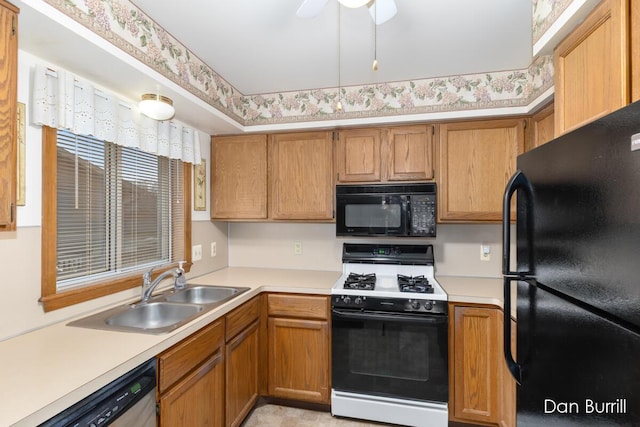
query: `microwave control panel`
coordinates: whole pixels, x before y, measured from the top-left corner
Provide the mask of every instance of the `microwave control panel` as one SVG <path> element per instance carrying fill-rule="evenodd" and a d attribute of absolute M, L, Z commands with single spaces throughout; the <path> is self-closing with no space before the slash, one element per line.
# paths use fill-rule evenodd
<path fill-rule="evenodd" d="M 411 224 L 410 231 L 410 235 L 415 236 L 436 237 L 436 194 L 429 194 L 427 195 L 411 195 L 410 198 Z"/>

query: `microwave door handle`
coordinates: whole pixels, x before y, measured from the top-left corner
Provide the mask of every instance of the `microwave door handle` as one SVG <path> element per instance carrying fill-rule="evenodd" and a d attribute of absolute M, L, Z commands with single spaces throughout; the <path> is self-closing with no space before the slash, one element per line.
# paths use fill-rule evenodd
<path fill-rule="evenodd" d="M 405 235 L 409 235 L 411 231 L 411 225 L 413 220 L 412 218 L 411 203 L 410 196 L 402 196 L 403 209 L 406 213 L 406 221 L 404 233 Z"/>

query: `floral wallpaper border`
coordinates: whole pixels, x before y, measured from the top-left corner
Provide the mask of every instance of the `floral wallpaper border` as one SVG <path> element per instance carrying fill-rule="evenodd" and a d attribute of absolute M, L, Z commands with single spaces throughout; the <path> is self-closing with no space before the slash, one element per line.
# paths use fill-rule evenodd
<path fill-rule="evenodd" d="M 532 44 L 537 43 L 543 35 L 566 9 L 571 4 L 573 0 L 532 0 Z"/>
<path fill-rule="evenodd" d="M 550 56 L 539 57 L 528 69 L 494 72 L 357 86 L 342 87 L 338 96 L 338 88 L 317 89 L 280 93 L 245 96 L 128 0 L 43 0 L 49 4 L 185 89 L 244 126 L 311 121 L 362 118 L 467 110 L 525 106 L 553 85 L 553 62 Z M 535 24 L 538 15 L 544 23 L 552 14 L 540 12 L 568 2 L 568 0 L 533 0 Z M 337 111 L 338 99 L 343 104 L 343 111 Z"/>

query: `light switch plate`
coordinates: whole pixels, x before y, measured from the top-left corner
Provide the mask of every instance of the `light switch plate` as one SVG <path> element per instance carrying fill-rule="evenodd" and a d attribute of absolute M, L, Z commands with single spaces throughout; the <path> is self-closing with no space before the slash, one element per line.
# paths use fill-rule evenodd
<path fill-rule="evenodd" d="M 486 244 L 481 244 L 480 251 L 480 260 L 483 261 L 490 261 L 491 249 L 490 245 Z"/>

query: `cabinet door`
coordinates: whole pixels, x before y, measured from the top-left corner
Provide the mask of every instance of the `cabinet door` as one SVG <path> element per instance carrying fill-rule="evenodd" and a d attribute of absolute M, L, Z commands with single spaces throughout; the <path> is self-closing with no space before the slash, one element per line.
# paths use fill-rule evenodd
<path fill-rule="evenodd" d="M 331 132 L 310 132 L 308 133 L 280 134 L 271 136 L 269 147 L 270 217 L 274 219 L 331 220 L 333 216 L 333 173 L 332 162 L 333 154 L 331 136 Z"/>
<path fill-rule="evenodd" d="M 636 0 L 632 0 L 630 3 L 630 22 L 631 64 L 631 103 L 640 100 L 640 1 Z"/>
<path fill-rule="evenodd" d="M 554 138 L 554 106 L 553 103 L 540 110 L 531 118 L 532 128 L 529 147 L 527 147 L 527 151 L 542 145 L 550 141 Z"/>
<path fill-rule="evenodd" d="M 628 64 L 628 9 L 626 0 L 603 0 L 578 27 L 557 46 L 554 52 L 555 120 L 555 136 L 560 135 L 605 115 L 627 104 L 629 97 L 628 81 L 629 77 Z"/>
<path fill-rule="evenodd" d="M 438 150 L 439 168 L 439 199 L 438 212 L 439 220 L 445 222 L 501 221 L 503 195 L 506 184 L 515 171 L 517 155 L 524 151 L 524 133 L 525 123 L 524 119 L 506 119 L 455 123 L 441 125 Z"/>
<path fill-rule="evenodd" d="M 270 396 L 320 403 L 329 403 L 329 392 L 330 388 L 329 377 L 329 334 L 327 321 L 278 318 L 269 318 L 268 332 L 269 338 L 269 392 Z"/>
<path fill-rule="evenodd" d="M 0 231 L 6 231 L 15 230 L 16 222 L 15 218 L 16 202 L 16 173 L 17 147 L 16 143 L 17 117 L 17 24 L 18 8 L 3 1 L 0 5 L 0 28 L 2 44 L 0 48 Z"/>
<path fill-rule="evenodd" d="M 227 344 L 226 353 L 226 426 L 239 426 L 257 401 L 258 397 L 258 369 L 259 347 L 258 320 L 250 326 Z"/>
<path fill-rule="evenodd" d="M 433 155 L 433 142 L 434 126 L 423 125 L 421 126 L 409 126 L 389 129 L 388 133 L 386 149 L 386 155 L 383 162 L 386 164 L 386 179 L 390 181 L 400 181 L 429 180 L 434 178 Z"/>
<path fill-rule="evenodd" d="M 201 426 L 224 427 L 224 363 L 223 350 L 221 349 L 215 354 L 159 398 L 159 427 L 190 426 Z"/>
<path fill-rule="evenodd" d="M 471 307 L 453 306 L 453 314 L 452 363 L 453 375 L 450 392 L 451 415 L 455 421 L 494 423 L 500 423 L 500 408 L 507 403 L 502 401 L 501 385 L 503 368 L 504 363 L 502 358 L 501 311 L 497 309 Z"/>
<path fill-rule="evenodd" d="M 336 157 L 337 181 L 342 183 L 361 182 L 381 182 L 381 133 L 379 129 L 355 129 L 340 131 L 336 149 Z"/>
<path fill-rule="evenodd" d="M 267 218 L 267 139 L 266 135 L 249 135 L 247 136 L 213 137 L 211 149 L 212 154 L 211 171 L 211 213 L 212 219 L 262 219 Z"/>

